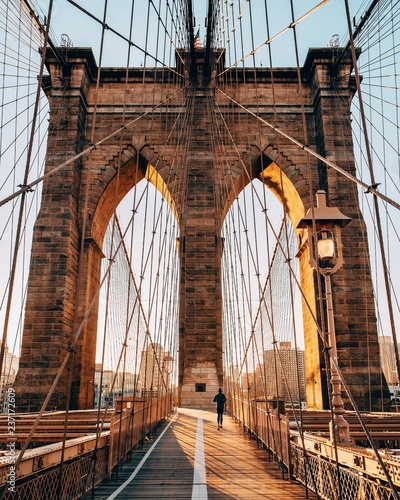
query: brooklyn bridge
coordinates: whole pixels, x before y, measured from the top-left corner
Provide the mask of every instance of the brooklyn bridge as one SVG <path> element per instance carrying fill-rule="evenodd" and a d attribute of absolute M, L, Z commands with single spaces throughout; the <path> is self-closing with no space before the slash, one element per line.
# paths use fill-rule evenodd
<path fill-rule="evenodd" d="M 219 499 L 238 498 L 398 499 L 400 488 L 400 359 L 396 330 L 400 317 L 399 220 L 400 199 L 399 4 L 394 0 L 284 1 L 172 0 L 105 0 L 103 5 L 85 0 L 2 0 L 1 5 L 0 255 L 4 266 L 0 288 L 1 349 L 0 498 L 42 499 L 159 498 Z M 223 422 L 217 422 L 216 394 L 224 393 Z"/>

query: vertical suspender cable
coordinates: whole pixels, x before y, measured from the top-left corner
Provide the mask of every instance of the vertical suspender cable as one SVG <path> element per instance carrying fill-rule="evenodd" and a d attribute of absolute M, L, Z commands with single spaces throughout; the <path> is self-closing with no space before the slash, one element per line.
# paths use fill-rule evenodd
<path fill-rule="evenodd" d="M 379 245 L 383 271 L 383 276 L 385 285 L 390 323 L 395 356 L 398 380 L 400 380 L 400 361 L 398 343 L 395 324 L 390 284 L 382 230 L 379 207 L 377 197 L 373 196 L 375 216 L 377 221 L 377 226 Z M 351 53 L 359 101 L 364 139 L 364 143 L 367 156 L 371 182 L 371 185 L 375 185 L 376 182 L 370 146 L 364 109 L 363 97 L 362 95 L 360 78 L 358 70 L 357 58 L 356 53 L 351 25 L 350 9 L 348 0 L 344 0 L 345 4 L 347 22 L 350 40 Z"/>
<path fill-rule="evenodd" d="M 20 241 L 23 223 L 23 216 L 25 208 L 25 200 L 27 191 L 23 191 L 21 195 L 20 207 L 19 212 L 12 260 L 10 280 L 5 317 L 0 350 L 0 374 L 3 374 L 3 368 L 10 316 L 14 285 L 15 281 L 16 269 L 19 252 Z M 43 50 L 37 86 L 36 96 L 31 126 L 30 138 L 29 142 L 25 167 L 25 171 L 22 186 L 27 186 L 35 134 L 39 107 L 39 103 L 44 71 L 46 54 L 48 46 L 50 23 L 53 5 L 53 0 L 50 0 L 48 11 L 48 21 L 44 37 L 43 46 Z"/>

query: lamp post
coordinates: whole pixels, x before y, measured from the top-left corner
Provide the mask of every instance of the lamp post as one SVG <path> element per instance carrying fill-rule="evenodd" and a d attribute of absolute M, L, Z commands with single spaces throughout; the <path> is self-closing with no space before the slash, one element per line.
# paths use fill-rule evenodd
<path fill-rule="evenodd" d="M 89 384 L 93 384 L 93 381 L 91 380 L 87 380 L 86 387 L 86 409 L 88 409 L 89 401 Z"/>
<path fill-rule="evenodd" d="M 308 232 L 309 261 L 311 266 L 324 276 L 325 282 L 325 290 L 327 325 L 327 341 L 330 352 L 329 362 L 331 389 L 331 400 L 333 416 L 333 420 L 330 424 L 330 438 L 332 442 L 345 444 L 350 442 L 349 423 L 342 417 L 345 412 L 344 405 L 341 394 L 341 382 L 337 368 L 338 363 L 331 283 L 331 275 L 343 266 L 343 248 L 341 238 L 341 229 L 349 223 L 351 219 L 340 212 L 337 207 L 326 207 L 326 191 L 319 190 L 316 194 L 317 206 L 308 210 L 307 214 L 299 223 L 297 228 L 306 228 Z"/>
<path fill-rule="evenodd" d="M 174 360 L 174 358 L 170 355 L 165 355 L 163 361 L 163 369 L 166 374 L 166 382 L 167 392 L 169 389 L 169 377 L 173 370 Z"/>
<path fill-rule="evenodd" d="M 317 381 L 313 378 L 307 380 L 307 383 L 312 384 L 312 388 L 313 404 L 313 408 L 316 408 L 316 387 Z"/>

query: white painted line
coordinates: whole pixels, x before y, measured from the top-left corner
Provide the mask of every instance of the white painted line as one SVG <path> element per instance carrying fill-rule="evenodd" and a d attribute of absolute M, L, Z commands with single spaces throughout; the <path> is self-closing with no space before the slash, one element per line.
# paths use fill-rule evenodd
<path fill-rule="evenodd" d="M 156 446 L 170 426 L 176 419 L 178 415 L 177 412 L 170 422 L 147 452 L 140 462 L 131 475 L 124 483 L 120 485 L 118 489 L 113 492 L 108 498 L 107 500 L 112 500 L 116 498 L 118 494 L 124 490 L 129 483 L 133 480 L 140 470 Z"/>
<path fill-rule="evenodd" d="M 206 479 L 205 459 L 204 450 L 203 423 L 202 413 L 200 410 L 198 419 L 197 428 L 195 451 L 194 468 L 193 483 L 192 496 L 192 500 L 207 500 L 208 498 Z"/>

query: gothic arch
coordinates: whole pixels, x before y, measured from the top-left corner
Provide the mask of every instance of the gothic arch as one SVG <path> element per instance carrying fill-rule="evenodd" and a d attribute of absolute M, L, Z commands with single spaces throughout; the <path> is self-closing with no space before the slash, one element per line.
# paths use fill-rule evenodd
<path fill-rule="evenodd" d="M 303 229 L 296 229 L 300 219 L 304 217 L 306 209 L 295 183 L 299 183 L 302 187 L 305 182 L 300 168 L 295 166 L 289 159 L 281 155 L 273 146 L 265 147 L 262 152 L 257 146 L 253 146 L 248 154 L 250 165 L 249 169 L 243 172 L 237 179 L 228 197 L 224 212 L 224 217 L 240 192 L 254 179 L 259 179 L 275 196 L 284 207 L 295 230 L 299 247 L 307 239 Z M 304 333 L 306 379 L 313 382 L 307 384 L 306 388 L 308 405 L 323 409 L 323 384 L 321 378 L 321 368 L 323 361 L 321 354 L 319 335 L 314 320 L 317 316 L 315 291 L 313 270 L 308 262 L 308 254 L 304 249 L 298 253 L 300 269 L 300 281 L 304 296 L 302 300 L 302 306 Z"/>
<path fill-rule="evenodd" d="M 90 236 L 97 244 L 101 248 L 106 229 L 115 209 L 130 190 L 143 179 L 147 179 L 159 192 L 168 203 L 176 217 L 177 213 L 174 200 L 162 175 L 142 153 L 148 153 L 148 147 L 144 146 L 139 150 L 131 145 L 123 150 L 120 156 L 122 157 L 126 156 L 130 158 L 118 167 L 118 157 L 114 158 L 110 161 L 106 170 L 110 171 L 111 166 L 113 174 L 100 184 L 100 188 L 97 199 L 92 200 L 94 205 L 93 216 L 88 229 Z"/>
<path fill-rule="evenodd" d="M 140 182 L 146 179 L 155 187 L 167 202 L 176 217 L 176 211 L 173 199 L 169 190 L 161 175 L 143 155 L 137 153 L 135 148 L 130 146 L 129 150 L 133 156 L 116 170 L 113 176 L 102 187 L 96 200 L 91 200 L 95 207 L 90 225 L 87 249 L 87 256 L 83 256 L 86 266 L 80 283 L 81 297 L 79 303 L 88 306 L 100 287 L 102 254 L 103 241 L 107 228 L 115 209 L 126 195 Z M 96 301 L 93 311 L 89 317 L 83 331 L 82 337 L 79 342 L 82 354 L 77 363 L 76 370 L 77 374 L 73 384 L 72 393 L 75 397 L 72 404 L 77 407 L 92 406 L 92 394 L 86 394 L 88 380 L 93 377 L 95 358 L 95 349 L 93 349 L 93 334 L 97 335 L 98 302 Z M 115 164 L 114 158 L 109 164 Z"/>
<path fill-rule="evenodd" d="M 260 135 L 260 123 L 255 120 L 239 120 L 234 126 L 237 150 L 242 152 L 240 157 L 228 149 L 226 158 L 235 181 L 234 186 L 224 187 L 224 168 L 214 170 L 215 156 L 225 156 L 225 149 L 213 150 L 206 110 L 208 97 L 203 88 L 194 88 L 194 113 L 189 113 L 191 129 L 202 133 L 202 141 L 194 134 L 184 137 L 190 142 L 181 144 L 184 150 L 190 150 L 185 167 L 184 189 L 177 171 L 169 177 L 168 168 L 176 160 L 174 148 L 164 148 L 165 128 L 170 113 L 185 106 L 184 92 L 176 94 L 177 86 L 172 74 L 165 80 L 155 82 L 152 75 L 143 79 L 140 71 L 133 70 L 129 76 L 129 108 L 133 119 L 139 119 L 143 104 L 148 111 L 168 94 L 176 96 L 172 107 L 161 107 L 154 116 L 146 112 L 140 118 L 141 128 L 118 128 L 118 135 L 109 136 L 110 126 L 121 127 L 124 106 L 120 84 L 125 81 L 126 73 L 122 68 L 101 72 L 101 111 L 94 118 L 97 67 L 91 50 L 72 48 L 68 51 L 68 81 L 60 78 L 65 69 L 52 51 L 46 52 L 46 64 L 50 75 L 45 88 L 51 107 L 46 172 L 81 153 L 92 140 L 89 133 L 95 124 L 97 137 L 108 139 L 87 156 L 83 156 L 44 181 L 42 204 L 34 233 L 20 368 L 16 384 L 20 408 L 33 411 L 40 407 L 70 344 L 72 332 L 94 297 L 98 278 L 89 272 L 100 267 L 102 234 L 111 215 L 111 202 L 103 192 L 115 192 L 116 166 L 126 173 L 122 192 L 128 189 L 138 151 L 143 158 L 138 161 L 142 178 L 149 174 L 158 186 L 168 185 L 176 203 L 182 239 L 181 252 L 181 301 L 179 329 L 180 349 L 179 383 L 185 390 L 185 405 L 203 404 L 223 380 L 221 339 L 220 234 L 222 218 L 240 190 L 253 178 L 259 177 L 286 204 L 293 222 L 301 216 L 301 210 L 311 205 L 310 193 L 322 188 L 328 192 L 328 204 L 343 209 L 343 213 L 354 219 L 342 234 L 346 246 L 345 267 L 335 275 L 334 299 L 341 312 L 337 318 L 338 353 L 352 392 L 361 408 L 371 408 L 370 400 L 379 402 L 382 389 L 374 305 L 367 247 L 364 243 L 354 246 L 354 228 L 362 240 L 365 230 L 360 216 L 356 190 L 335 169 L 326 169 L 316 158 L 311 158 L 310 181 L 305 151 L 277 134 L 277 129 L 264 126 Z M 338 89 L 329 86 L 332 61 L 332 48 L 310 50 L 302 72 L 302 90 L 306 103 L 306 120 L 310 148 L 353 173 L 354 169 L 350 115 L 336 106 Z M 291 69 L 275 69 L 275 84 L 279 85 L 278 122 L 293 137 L 302 140 L 298 91 L 298 74 Z M 89 372 L 93 357 L 89 345 L 79 345 L 90 354 L 79 361 L 72 397 L 77 408 L 85 397 L 78 388 L 93 376 Z M 273 114 L 270 69 L 260 69 L 258 88 L 264 100 L 260 113 L 261 120 L 270 120 Z M 249 79 L 244 79 L 237 85 L 226 88 L 226 92 L 251 109 L 256 109 L 255 87 Z M 50 405 L 64 406 L 68 396 L 68 374 L 64 374 Z M 210 376 L 204 399 L 198 399 L 192 392 L 199 373 Z M 86 189 L 89 193 L 86 226 L 82 229 L 84 196 Z M 348 99 L 351 81 L 342 81 L 339 91 Z M 87 328 L 96 332 L 97 318 L 93 313 L 88 320 Z M 216 101 L 228 111 L 232 103 L 217 95 Z M 257 136 L 269 146 L 265 147 L 250 144 Z M 311 274 L 304 255 L 302 275 Z M 349 73 L 351 62 L 343 62 L 343 73 Z M 302 285 L 314 288 L 312 276 Z M 122 139 L 124 146 L 124 158 L 119 163 Z M 367 364 L 365 358 L 366 347 L 372 352 Z M 243 161 L 252 171 L 243 174 Z M 145 93 L 150 83 L 155 93 Z M 364 273 L 363 282 L 359 281 L 360 267 Z M 366 293 L 355 294 L 362 286 Z M 139 151 L 132 144 L 143 144 Z M 203 261 L 197 259 L 201 249 Z M 215 213 L 216 200 L 220 211 Z"/>

